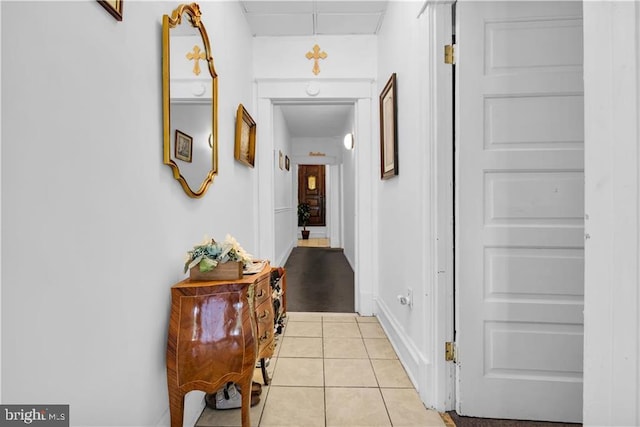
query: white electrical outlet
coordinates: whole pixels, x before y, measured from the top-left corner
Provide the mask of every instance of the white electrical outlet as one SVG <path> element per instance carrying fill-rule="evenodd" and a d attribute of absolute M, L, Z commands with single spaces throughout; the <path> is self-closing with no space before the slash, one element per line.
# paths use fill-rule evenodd
<path fill-rule="evenodd" d="M 404 295 L 397 295 L 397 298 L 401 305 L 408 305 L 411 309 L 413 305 L 413 292 L 411 288 L 408 288 L 406 296 Z"/>

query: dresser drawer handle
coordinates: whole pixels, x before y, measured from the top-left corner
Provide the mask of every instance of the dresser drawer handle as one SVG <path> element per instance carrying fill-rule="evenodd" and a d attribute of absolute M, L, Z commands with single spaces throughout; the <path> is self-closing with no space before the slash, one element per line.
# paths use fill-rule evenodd
<path fill-rule="evenodd" d="M 269 339 L 270 335 L 269 337 L 269 333 L 267 330 L 264 335 L 259 338 L 260 343 L 261 343 Z"/>
<path fill-rule="evenodd" d="M 259 298 L 263 296 L 264 294 L 264 290 L 262 289 L 261 288 L 256 296 Z"/>
<path fill-rule="evenodd" d="M 269 316 L 269 311 L 267 310 L 265 310 L 259 318 L 260 320 L 265 319 Z"/>

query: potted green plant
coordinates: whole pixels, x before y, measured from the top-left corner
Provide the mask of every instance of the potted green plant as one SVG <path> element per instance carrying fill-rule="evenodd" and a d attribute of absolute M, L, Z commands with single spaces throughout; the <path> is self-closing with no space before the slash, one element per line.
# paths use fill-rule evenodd
<path fill-rule="evenodd" d="M 297 210 L 298 216 L 298 225 L 303 227 L 302 234 L 303 239 L 308 239 L 310 231 L 305 229 L 311 215 L 310 212 L 310 205 L 307 203 L 299 203 Z"/>

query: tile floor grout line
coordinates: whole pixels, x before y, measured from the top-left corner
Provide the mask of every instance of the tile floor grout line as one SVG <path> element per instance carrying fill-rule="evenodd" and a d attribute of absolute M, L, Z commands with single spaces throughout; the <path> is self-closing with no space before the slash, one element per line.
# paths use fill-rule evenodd
<path fill-rule="evenodd" d="M 268 388 L 264 397 L 264 402 L 260 414 L 257 426 L 260 427 L 265 410 L 267 402 L 268 397 L 273 383 L 273 378 L 275 375 L 278 359 L 280 357 L 276 357 L 274 362 L 274 357 L 269 358 L 269 364 L 273 363 L 272 370 L 273 373 L 269 379 L 269 383 L 263 388 Z M 280 345 L 281 347 L 284 340 L 284 330 L 280 337 Z M 277 352 L 279 356 L 280 348 Z M 267 367 L 265 365 L 265 373 Z M 262 381 L 264 383 L 264 377 Z M 268 371 L 267 376 L 268 378 Z"/>
<path fill-rule="evenodd" d="M 386 401 L 384 391 L 387 390 L 412 390 L 416 393 L 415 386 L 404 386 L 394 382 L 389 378 L 390 382 L 386 380 L 390 386 L 383 388 L 380 381 L 388 376 L 387 369 L 387 362 L 378 367 L 381 369 L 380 373 L 382 377 L 376 371 L 374 364 L 377 360 L 394 360 L 399 361 L 393 344 L 389 342 L 395 358 L 387 359 L 387 355 L 386 351 L 381 352 L 377 345 L 371 347 L 372 353 L 366 344 L 367 340 L 380 341 L 390 341 L 385 331 L 379 323 L 367 320 L 360 323 L 356 316 L 356 323 L 359 334 L 358 341 L 352 341 L 352 346 L 359 341 L 364 348 L 364 353 L 376 383 L 370 381 L 371 385 L 364 385 L 364 383 L 357 385 L 349 385 L 350 383 L 333 386 L 338 394 L 334 395 L 334 401 L 337 397 L 341 401 L 348 396 L 352 395 L 352 393 L 344 390 L 371 390 L 366 394 L 376 395 L 381 399 L 384 406 L 388 421 L 390 427 L 394 427 L 394 422 L 391 416 L 391 412 L 398 411 L 397 394 L 393 393 L 389 396 L 390 400 Z M 328 387 L 327 378 L 327 367 L 326 362 L 330 360 L 348 360 L 352 361 L 363 360 L 363 358 L 353 357 L 360 352 L 343 353 L 344 357 L 328 357 L 330 354 L 326 352 L 325 343 L 325 339 L 335 338 L 348 340 L 350 336 L 332 336 L 324 332 L 331 334 L 333 330 L 338 335 L 342 335 L 340 327 L 333 326 L 337 323 L 347 323 L 338 321 L 330 316 L 321 315 L 319 319 L 311 320 L 308 318 L 300 318 L 301 321 L 307 321 L 319 322 L 321 327 L 320 338 L 321 342 L 322 374 L 322 385 L 307 385 L 303 380 L 298 384 L 278 385 L 274 386 L 277 389 L 288 389 L 305 388 L 318 390 L 318 394 L 322 389 L 322 415 L 320 415 L 320 405 L 316 406 L 318 411 L 316 421 L 313 425 L 329 427 L 328 410 L 328 397 L 327 393 Z M 278 341 L 279 349 L 270 360 L 270 367 L 272 370 L 271 380 L 264 396 L 264 401 L 262 406 L 256 416 L 258 423 L 253 425 L 259 427 L 271 427 L 277 424 L 262 425 L 266 420 L 265 415 L 269 415 L 271 423 L 279 421 L 275 418 L 273 420 L 273 408 L 271 408 L 269 414 L 267 414 L 267 402 L 269 398 L 276 398 L 276 396 L 271 396 L 271 386 L 273 386 L 273 379 L 276 377 L 276 369 L 281 368 L 279 359 L 283 344 L 285 340 L 295 338 L 314 338 L 308 334 L 313 334 L 313 328 L 307 328 L 305 333 L 304 329 L 295 328 L 295 333 L 301 336 L 291 336 L 287 334 L 288 330 L 287 326 L 289 318 Z M 368 331 L 367 335 L 374 335 L 365 339 L 361 326 L 365 323 L 377 323 L 384 336 L 377 336 L 376 328 L 372 326 L 365 326 L 364 329 Z M 303 367 L 306 363 L 305 359 L 317 359 L 317 357 L 306 357 L 304 352 L 298 354 L 294 354 L 288 359 L 299 360 Z M 332 427 L 336 427 L 344 425 L 340 421 L 345 421 L 340 414 L 334 414 L 338 417 L 333 421 L 339 421 L 335 426 L 331 424 Z M 406 376 L 406 370 L 400 362 L 400 365 Z M 227 425 L 228 423 L 215 424 L 215 420 L 213 425 Z M 444 424 L 442 417 L 439 416 L 439 421 Z M 429 408 L 422 407 L 422 410 L 429 410 Z M 377 388 L 377 393 L 372 390 Z M 380 408 L 380 415 L 381 417 L 382 408 Z M 325 326 L 328 326 L 328 330 L 325 330 Z M 316 401 L 320 404 L 320 398 Z M 277 401 L 274 405 L 278 406 Z M 335 401 L 334 405 L 339 403 Z M 339 350 L 336 355 L 340 354 Z M 343 335 L 350 335 L 348 333 Z M 360 366 L 367 366 L 363 364 Z M 288 366 L 287 364 L 282 366 Z M 377 358 L 372 357 L 377 356 Z"/>
<path fill-rule="evenodd" d="M 387 403 L 382 392 L 382 388 L 377 374 L 374 366 L 373 365 L 372 359 L 365 345 L 365 349 L 367 352 L 369 363 L 373 372 L 376 381 L 378 392 L 383 403 L 385 407 L 385 411 L 387 415 L 389 422 L 390 426 L 393 427 L 393 422 L 391 418 L 391 415 L 388 408 Z M 360 331 L 361 337 L 362 335 L 363 344 L 364 346 L 364 336 L 362 333 L 362 329 L 360 328 L 360 324 L 357 325 Z"/>
<path fill-rule="evenodd" d="M 325 348 L 324 343 L 325 345 L 324 323 L 325 325 L 324 319 L 324 315 L 321 318 L 321 335 L 322 345 L 323 367 L 323 394 L 324 416 L 324 427 L 328 427 L 327 410 L 327 394 L 326 379 Z"/>

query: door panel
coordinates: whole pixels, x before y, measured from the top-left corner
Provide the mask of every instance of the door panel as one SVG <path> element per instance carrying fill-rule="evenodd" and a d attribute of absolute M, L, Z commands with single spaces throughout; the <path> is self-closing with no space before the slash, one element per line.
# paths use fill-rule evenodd
<path fill-rule="evenodd" d="M 298 172 L 298 197 L 299 203 L 307 202 L 310 206 L 310 212 L 311 216 L 307 225 L 312 226 L 326 226 L 325 201 L 325 165 L 300 165 Z"/>
<path fill-rule="evenodd" d="M 491 2 L 457 1 L 457 80 L 458 86 L 457 139 L 457 218 L 457 302 L 458 382 L 457 411 L 462 415 L 497 418 L 580 422 L 582 411 L 582 372 L 584 268 L 584 180 L 582 54 L 582 11 L 580 2 Z"/>

